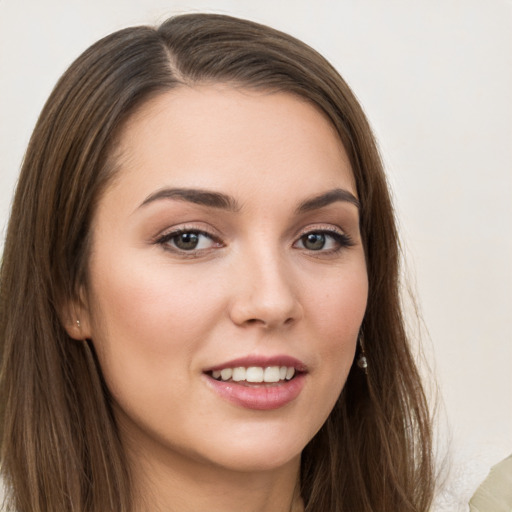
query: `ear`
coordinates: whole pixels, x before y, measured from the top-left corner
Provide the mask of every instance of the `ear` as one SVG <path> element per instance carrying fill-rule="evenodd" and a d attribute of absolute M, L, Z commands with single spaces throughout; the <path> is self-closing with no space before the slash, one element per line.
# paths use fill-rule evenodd
<path fill-rule="evenodd" d="M 60 308 L 60 319 L 65 330 L 70 337 L 76 340 L 81 340 L 90 339 L 92 336 L 89 309 L 84 301 L 71 299 L 64 302 L 64 303 Z"/>

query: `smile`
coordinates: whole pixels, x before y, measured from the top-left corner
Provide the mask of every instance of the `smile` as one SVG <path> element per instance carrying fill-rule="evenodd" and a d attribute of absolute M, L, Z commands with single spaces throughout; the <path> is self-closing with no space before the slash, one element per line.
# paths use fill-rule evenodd
<path fill-rule="evenodd" d="M 238 407 L 260 411 L 280 409 L 297 399 L 305 385 L 309 371 L 305 364 L 292 357 L 283 355 L 273 357 L 251 356 L 236 359 L 204 370 L 203 374 L 206 379 L 205 383 L 220 398 Z"/>
<path fill-rule="evenodd" d="M 221 370 L 215 370 L 211 372 L 211 376 L 216 380 L 225 382 L 230 381 L 237 382 L 260 383 L 277 383 L 281 381 L 288 381 L 292 379 L 296 372 L 295 368 L 290 366 L 269 366 L 265 367 L 257 366 L 244 367 L 241 366 L 232 368 L 224 368 Z"/>

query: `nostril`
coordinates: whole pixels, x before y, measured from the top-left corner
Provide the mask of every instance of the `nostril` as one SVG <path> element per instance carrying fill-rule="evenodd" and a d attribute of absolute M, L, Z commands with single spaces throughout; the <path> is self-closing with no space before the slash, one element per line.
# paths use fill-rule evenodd
<path fill-rule="evenodd" d="M 247 325 L 251 325 L 260 324 L 265 325 L 265 323 L 263 320 L 256 318 L 249 318 L 251 319 L 247 319 L 245 323 Z"/>
<path fill-rule="evenodd" d="M 268 327 L 272 325 L 272 322 L 266 321 L 263 319 L 254 318 L 250 318 L 245 321 L 246 326 L 247 325 L 261 325 L 265 327 Z M 282 325 L 290 325 L 294 320 L 291 316 L 284 321 Z"/>

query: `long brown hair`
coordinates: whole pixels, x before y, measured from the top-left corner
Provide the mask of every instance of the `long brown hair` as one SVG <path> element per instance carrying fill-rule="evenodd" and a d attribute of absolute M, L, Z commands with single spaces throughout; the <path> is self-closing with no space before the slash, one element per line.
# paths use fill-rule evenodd
<path fill-rule="evenodd" d="M 301 42 L 286 34 L 255 23 L 220 15 L 191 14 L 172 18 L 159 27 L 132 27 L 107 36 L 85 51 L 62 76 L 42 111 L 26 153 L 12 209 L 0 275 L 1 419 L 1 451 L 2 471 L 11 508 L 19 512 L 71 511 L 76 512 L 129 512 L 131 508 L 130 477 L 107 390 L 90 344 L 70 340 L 58 315 L 63 301 L 79 300 L 79 289 L 86 284 L 91 219 L 100 195 L 115 174 L 115 137 L 130 114 L 153 96 L 185 84 L 220 83 L 299 95 L 323 111 L 335 126 L 351 161 L 361 207 L 361 227 L 369 279 L 368 306 L 361 329 L 369 367 L 367 375 L 354 364 L 342 393 L 328 420 L 302 453 L 301 492 L 308 512 L 424 512 L 431 502 L 433 484 L 429 411 L 404 328 L 399 295 L 399 246 L 392 205 L 374 138 L 362 109 L 346 83 L 323 57 Z"/>

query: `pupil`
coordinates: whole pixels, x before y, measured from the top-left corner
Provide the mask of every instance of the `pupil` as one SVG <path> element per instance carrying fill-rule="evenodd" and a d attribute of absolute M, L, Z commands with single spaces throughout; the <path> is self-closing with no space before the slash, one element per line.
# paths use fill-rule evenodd
<path fill-rule="evenodd" d="M 190 250 L 195 249 L 198 244 L 199 236 L 195 233 L 182 233 L 176 238 L 175 243 L 178 248 L 185 250 Z"/>
<path fill-rule="evenodd" d="M 304 246 L 310 250 L 319 250 L 323 248 L 325 244 L 325 235 L 318 233 L 311 233 L 305 236 Z"/>

